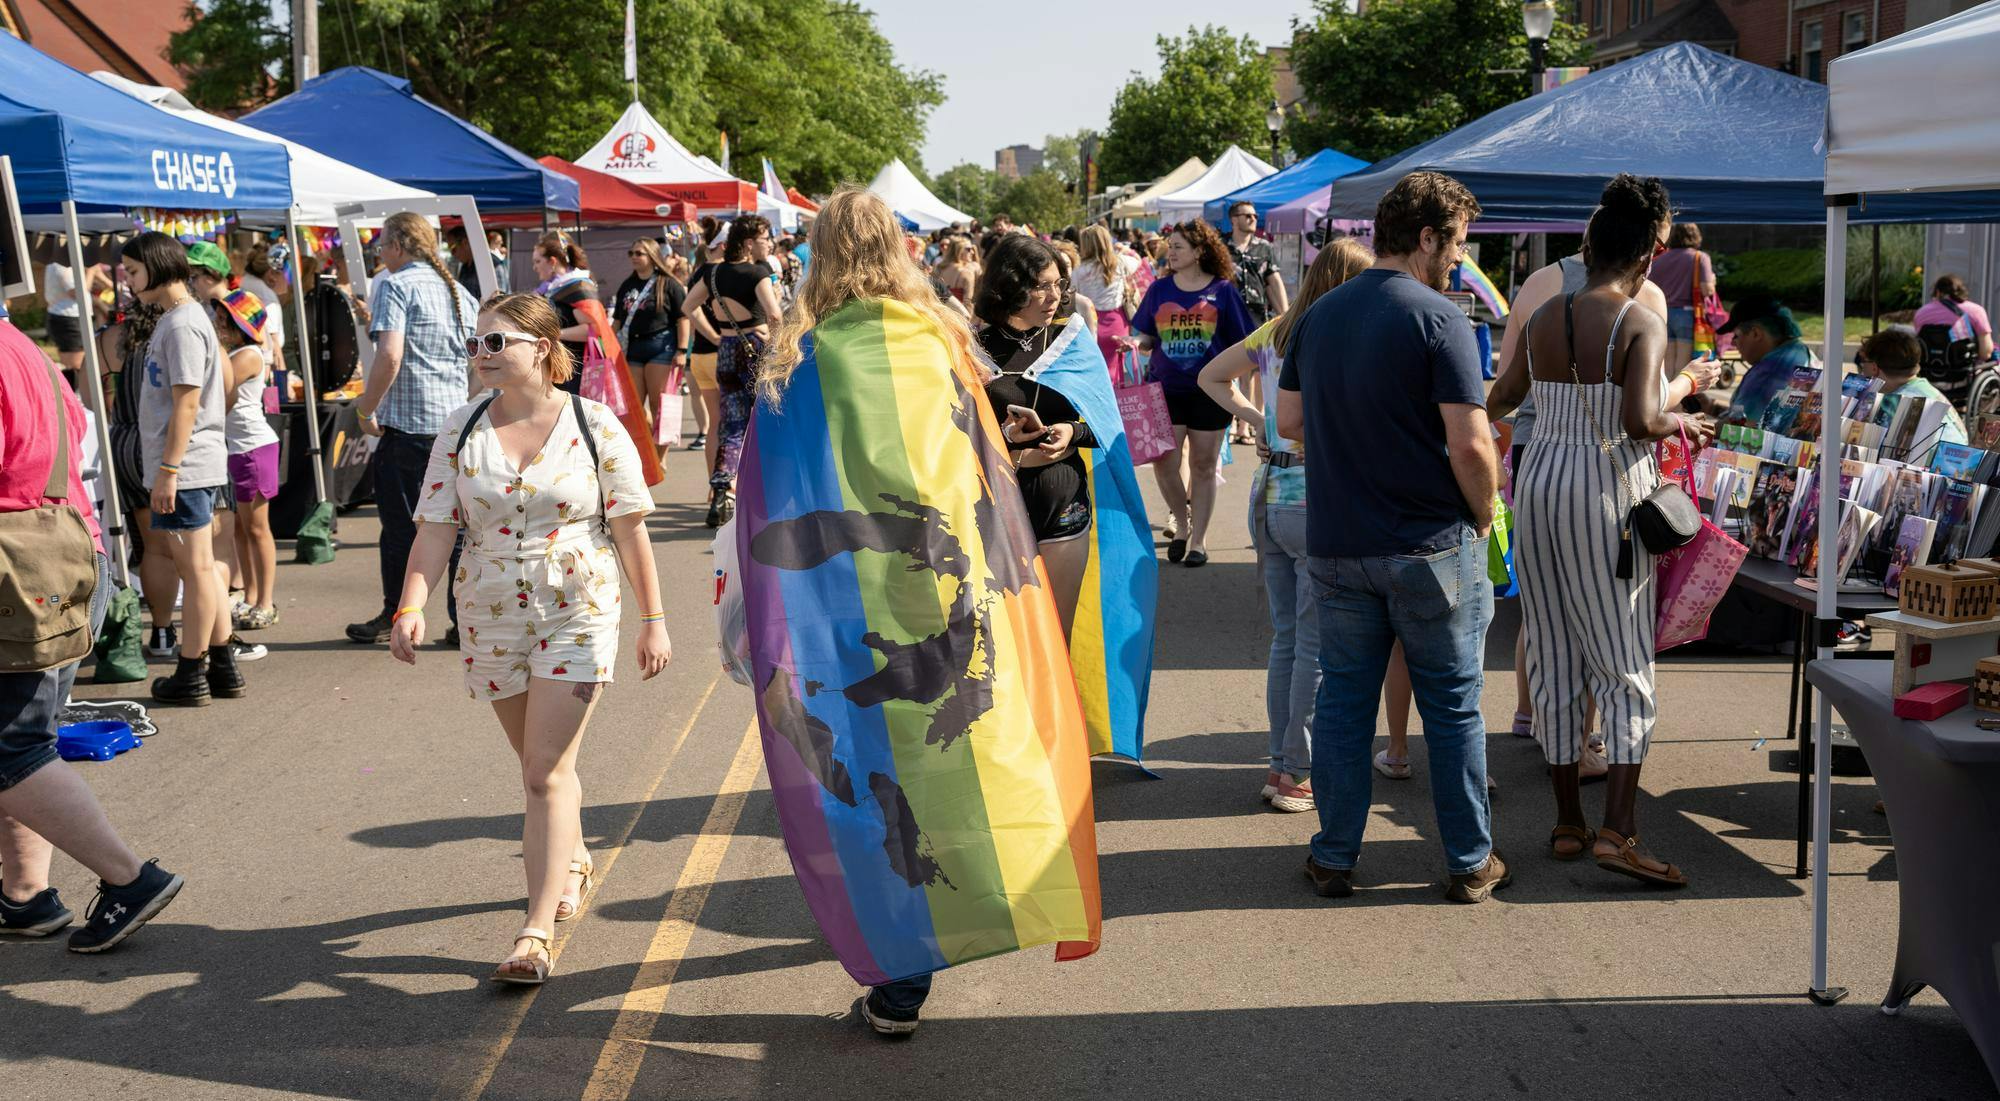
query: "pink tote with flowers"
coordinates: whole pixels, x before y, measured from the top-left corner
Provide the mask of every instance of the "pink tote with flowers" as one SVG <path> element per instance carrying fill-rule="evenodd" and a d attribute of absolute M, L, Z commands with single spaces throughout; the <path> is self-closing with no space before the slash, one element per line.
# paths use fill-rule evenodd
<path fill-rule="evenodd" d="M 1163 388 L 1159 383 L 1143 380 L 1136 353 L 1128 351 L 1124 359 L 1124 369 L 1114 388 L 1132 462 L 1136 467 L 1149 464 L 1174 451 L 1176 444 L 1172 421 L 1165 401 Z"/>
<path fill-rule="evenodd" d="M 1749 550 L 1704 516 L 1700 530 L 1690 543 L 1656 557 L 1656 653 L 1705 638 L 1711 614 L 1731 585 Z M 1695 496 L 1691 470 L 1693 451 L 1683 431 L 1678 467 L 1685 477 L 1690 498 Z"/>

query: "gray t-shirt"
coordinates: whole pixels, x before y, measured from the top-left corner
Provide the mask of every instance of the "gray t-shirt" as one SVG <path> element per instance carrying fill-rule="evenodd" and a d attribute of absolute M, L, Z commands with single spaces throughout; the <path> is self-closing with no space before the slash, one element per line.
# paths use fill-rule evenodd
<path fill-rule="evenodd" d="M 140 391 L 139 419 L 143 449 L 145 486 L 151 489 L 164 453 L 168 422 L 174 406 L 174 386 L 198 386 L 200 399 L 192 432 L 180 465 L 178 486 L 189 489 L 220 486 L 227 481 L 225 427 L 227 404 L 226 384 L 218 341 L 208 311 L 199 300 L 189 300 L 166 312 L 158 322 L 147 349 Z"/>

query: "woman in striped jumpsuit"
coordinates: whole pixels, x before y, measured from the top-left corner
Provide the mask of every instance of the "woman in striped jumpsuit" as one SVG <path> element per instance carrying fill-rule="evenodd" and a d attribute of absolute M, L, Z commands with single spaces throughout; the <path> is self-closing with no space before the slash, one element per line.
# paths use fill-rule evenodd
<path fill-rule="evenodd" d="M 1711 367 L 1683 371 L 1670 384 L 1662 371 L 1667 335 L 1664 320 L 1633 301 L 1670 229 L 1670 207 L 1660 182 L 1621 175 L 1606 187 L 1586 234 L 1587 283 L 1581 292 L 1551 300 L 1529 320 L 1524 339 L 1489 398 L 1489 415 L 1504 415 L 1531 390 L 1540 415 L 1516 482 L 1517 559 L 1528 631 L 1527 663 L 1537 735 L 1551 766 L 1559 820 L 1550 838 L 1552 856 L 1570 861 L 1590 852 L 1601 867 L 1655 883 L 1684 886 L 1686 878 L 1675 866 L 1653 859 L 1638 843 L 1634 820 L 1639 777 L 1655 717 L 1653 557 L 1626 528 L 1630 508 L 1659 484 L 1652 442 L 1683 430 L 1682 416 L 1671 411 Z M 1578 763 L 1588 731 L 1587 702 L 1594 699 L 1602 716 L 1610 766 L 1603 829 L 1588 830 L 1581 806 Z M 1709 430 L 1688 418 L 1689 437 L 1705 436 Z"/>

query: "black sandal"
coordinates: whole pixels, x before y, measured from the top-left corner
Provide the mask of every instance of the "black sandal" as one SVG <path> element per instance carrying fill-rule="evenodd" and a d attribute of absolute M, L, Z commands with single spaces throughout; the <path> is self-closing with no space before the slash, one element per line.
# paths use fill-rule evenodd
<path fill-rule="evenodd" d="M 1188 540 L 1184 538 L 1176 538 L 1169 541 L 1167 551 L 1167 560 L 1171 563 L 1179 563 L 1186 557 Z"/>
<path fill-rule="evenodd" d="M 1183 565 L 1188 568 L 1194 568 L 1206 565 L 1210 558 L 1205 550 L 1195 550 L 1187 553 Z"/>

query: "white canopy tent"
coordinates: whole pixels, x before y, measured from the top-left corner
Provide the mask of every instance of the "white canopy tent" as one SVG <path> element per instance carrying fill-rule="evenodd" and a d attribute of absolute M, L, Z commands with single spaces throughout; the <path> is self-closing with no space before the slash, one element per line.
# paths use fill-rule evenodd
<path fill-rule="evenodd" d="M 866 189 L 882 198 L 894 212 L 915 225 L 920 232 L 931 232 L 948 227 L 954 223 L 971 223 L 972 216 L 956 209 L 940 200 L 916 178 L 900 158 L 895 158 L 883 166 Z"/>
<path fill-rule="evenodd" d="M 2000 189 L 2000 167 L 1990 153 L 2000 138 L 1992 105 L 2000 100 L 2000 74 L 1991 61 L 2000 47 L 2000 0 L 1991 1 L 1833 61 L 1829 66 L 1824 193 L 1827 197 L 1824 400 L 1829 411 L 1840 408 L 1842 374 L 1848 210 L 1871 194 L 1910 192 L 1970 192 Z M 1825 1005 L 1839 999 L 1846 990 L 1828 985 L 1828 852 L 1830 836 L 1831 703 L 1824 692 L 1817 700 L 1812 823 L 1812 900 L 1813 930 L 1811 996 Z M 1840 417 L 1828 415 L 1821 428 L 1818 617 L 1821 661 L 1833 657 L 1832 623 L 1837 617 L 1836 578 L 1839 481 Z"/>
<path fill-rule="evenodd" d="M 1208 165 L 1197 157 L 1191 157 L 1146 188 L 1119 202 L 1111 211 L 1111 217 L 1125 219 L 1145 217 L 1151 213 L 1150 201 L 1179 190 L 1200 178 L 1208 169 Z"/>
<path fill-rule="evenodd" d="M 1142 205 L 1166 222 L 1201 217 L 1205 204 L 1247 186 L 1275 173 L 1276 168 L 1232 145 L 1195 180 L 1176 190 L 1142 198 Z"/>
<path fill-rule="evenodd" d="M 672 184 L 731 181 L 735 178 L 707 159 L 693 154 L 653 117 L 641 103 L 635 100 L 594 146 L 575 160 L 577 165 L 641 184 Z"/>

